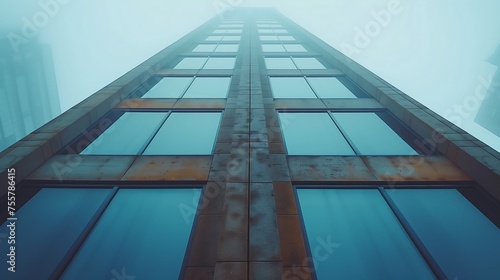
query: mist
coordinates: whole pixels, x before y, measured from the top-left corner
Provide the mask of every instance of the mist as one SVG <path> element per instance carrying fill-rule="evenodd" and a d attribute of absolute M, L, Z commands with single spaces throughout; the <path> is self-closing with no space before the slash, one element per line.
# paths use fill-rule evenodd
<path fill-rule="evenodd" d="M 451 121 L 498 151 L 500 147 L 500 138 L 473 121 L 482 101 L 496 90 L 494 78 L 498 66 L 488 61 L 500 43 L 500 16 L 500 2 L 492 0 L 476 1 L 435 1 L 383 0 L 365 1 L 359 0 L 313 1 L 272 0 L 260 1 L 241 0 L 145 1 L 133 0 L 127 1 L 27 0 L 22 2 L 4 1 L 0 4 L 0 38 L 9 42 L 13 52 L 22 52 L 25 46 L 35 44 L 50 45 L 62 113 L 208 20 L 216 16 L 224 17 L 224 12 L 238 7 L 255 6 L 273 7 L 306 29 L 437 113 Z"/>

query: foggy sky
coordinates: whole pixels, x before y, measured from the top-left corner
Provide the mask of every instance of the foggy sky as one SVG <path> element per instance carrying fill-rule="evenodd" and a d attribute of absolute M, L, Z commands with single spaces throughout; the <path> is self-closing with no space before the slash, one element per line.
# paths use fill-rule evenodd
<path fill-rule="evenodd" d="M 491 75 L 498 69 L 486 61 L 500 43 L 500 2 L 493 0 L 474 1 L 430 0 L 413 1 L 407 0 L 331 0 L 317 1 L 269 0 L 194 0 L 190 1 L 154 0 L 107 1 L 87 0 L 26 0 L 2 2 L 0 6 L 0 37 L 17 35 L 29 41 L 35 40 L 52 45 L 53 54 L 62 110 L 66 110 L 106 85 L 214 16 L 222 6 L 272 6 L 297 23 L 439 114 L 448 118 L 495 149 L 500 150 L 500 139 L 473 122 L 482 94 L 488 88 Z M 28 39 L 23 33 L 23 27 L 31 23 L 35 28 Z"/>

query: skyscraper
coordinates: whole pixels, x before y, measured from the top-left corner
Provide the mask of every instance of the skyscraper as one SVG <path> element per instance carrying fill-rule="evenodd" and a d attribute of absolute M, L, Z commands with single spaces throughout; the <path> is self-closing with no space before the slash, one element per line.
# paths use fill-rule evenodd
<path fill-rule="evenodd" d="M 273 9 L 236 9 L 211 20 L 25 138 L 1 154 L 2 197 L 6 204 L 15 195 L 15 208 L 2 213 L 2 245 L 13 236 L 17 246 L 2 253 L 6 266 L 0 273 L 8 279 L 395 279 L 495 279 L 499 277 L 500 226 L 500 155 L 496 152 L 336 50 Z M 7 271 L 14 264 L 16 273 Z"/>
<path fill-rule="evenodd" d="M 57 116 L 61 113 L 59 98 L 51 50 L 50 45 L 33 42 L 22 47 L 19 52 L 15 52 L 10 44 L 7 40 L 0 40 L 0 101 L 0 146 L 0 152 L 9 146 Z"/>

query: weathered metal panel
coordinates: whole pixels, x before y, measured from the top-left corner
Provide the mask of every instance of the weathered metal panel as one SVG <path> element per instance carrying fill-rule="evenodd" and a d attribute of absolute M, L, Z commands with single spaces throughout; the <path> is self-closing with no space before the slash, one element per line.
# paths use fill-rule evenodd
<path fill-rule="evenodd" d="M 350 157 L 342 156 L 288 156 L 288 162 L 292 181 L 303 182 L 320 182 L 343 181 L 376 181 L 377 179 L 371 172 L 361 158 L 354 156 Z"/>
<path fill-rule="evenodd" d="M 125 175 L 123 176 L 123 180 L 132 181 L 140 180 L 141 181 L 145 180 L 150 181 L 207 181 L 212 157 L 210 156 L 140 156 L 132 165 Z"/>

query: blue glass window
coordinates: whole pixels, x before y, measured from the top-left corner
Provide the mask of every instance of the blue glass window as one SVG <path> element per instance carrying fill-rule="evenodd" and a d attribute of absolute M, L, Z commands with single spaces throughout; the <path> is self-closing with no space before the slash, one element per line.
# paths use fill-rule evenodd
<path fill-rule="evenodd" d="M 262 47 L 263 52 L 285 52 L 285 50 L 281 44 L 263 44 Z"/>
<path fill-rule="evenodd" d="M 463 196 L 456 189 L 394 189 L 387 192 L 449 279 L 500 279 L 500 229 L 488 219 Z"/>
<path fill-rule="evenodd" d="M 307 79 L 309 83 L 319 98 L 358 98 L 354 94 L 341 83 L 337 78 L 331 77 L 308 77 Z"/>
<path fill-rule="evenodd" d="M 126 112 L 95 140 L 80 153 L 83 155 L 133 155 L 139 154 L 144 148 L 148 141 L 163 122 L 168 114 L 164 113 L 142 112 Z M 142 133 L 137 133 L 139 131 Z"/>
<path fill-rule="evenodd" d="M 418 155 L 418 153 L 410 146 L 375 113 L 333 113 L 332 115 L 347 135 L 354 145 L 362 155 Z"/>
<path fill-rule="evenodd" d="M 290 155 L 353 155 L 355 154 L 345 139 L 332 121 L 328 113 L 279 113 L 279 118 L 285 141 L 287 152 Z"/>
<path fill-rule="evenodd" d="M 298 69 L 326 69 L 324 65 L 319 62 L 316 58 L 308 57 L 294 57 L 293 60 L 296 65 Z"/>
<path fill-rule="evenodd" d="M 193 49 L 193 52 L 213 52 L 217 46 L 218 45 L 212 44 L 201 44 L 197 46 Z"/>
<path fill-rule="evenodd" d="M 270 82 L 274 98 L 316 98 L 316 96 L 306 81 L 303 77 L 270 77 Z"/>
<path fill-rule="evenodd" d="M 283 45 L 287 52 L 307 52 L 307 50 L 300 44 L 287 44 Z"/>
<path fill-rule="evenodd" d="M 0 273 L 0 279 L 48 279 L 54 270 L 59 264 L 67 252 L 90 221 L 109 193 L 111 189 L 70 189 L 62 188 L 52 189 L 48 188 L 41 190 L 21 208 L 17 211 L 16 232 L 16 273 L 7 271 L 7 261 L 6 240 L 2 241 L 2 253 L 0 258 L 2 262 Z M 0 234 L 8 236 L 7 220 L 0 228 Z"/>
<path fill-rule="evenodd" d="M 277 58 L 271 57 L 273 58 L 267 58 L 266 56 L 265 61 L 267 69 L 297 69 L 291 58 L 286 57 L 284 58 Z"/>
<path fill-rule="evenodd" d="M 184 95 L 183 98 L 226 98 L 231 81 L 231 77 L 197 77 L 193 82 L 189 88 Z"/>
<path fill-rule="evenodd" d="M 173 68 L 176 69 L 201 69 L 206 62 L 208 58 L 206 57 L 185 57 Z"/>
<path fill-rule="evenodd" d="M 179 98 L 184 92 L 188 86 L 189 86 L 193 79 L 192 77 L 164 77 L 141 98 Z"/>
<path fill-rule="evenodd" d="M 215 50 L 215 52 L 237 52 L 239 47 L 239 45 L 235 44 L 219 44 Z"/>
<path fill-rule="evenodd" d="M 210 57 L 207 62 L 203 68 L 204 69 L 234 69 L 234 67 L 236 59 L 235 57 Z"/>
<path fill-rule="evenodd" d="M 178 113 L 172 113 L 160 129 L 144 152 L 143 155 L 207 155 L 212 153 L 219 126 L 222 112 L 205 113 L 195 112 L 197 113 L 180 112 Z"/>
<path fill-rule="evenodd" d="M 389 207 L 378 190 L 320 189 L 297 189 L 298 197 L 312 257 L 314 262 L 316 274 L 319 280 L 328 279 L 354 279 L 358 280 L 367 279 L 435 279 L 434 275 Z"/>
<path fill-rule="evenodd" d="M 127 275 L 136 279 L 147 279 L 178 278 L 182 264 L 193 223 L 193 217 L 187 217 L 181 211 L 180 204 L 193 205 L 193 201 L 199 201 L 201 189 L 123 189 L 118 192 L 89 236 L 75 256 L 60 279 L 113 279 L 115 274 L 121 275 L 124 270 Z M 40 276 L 28 279 L 41 279 Z"/>

